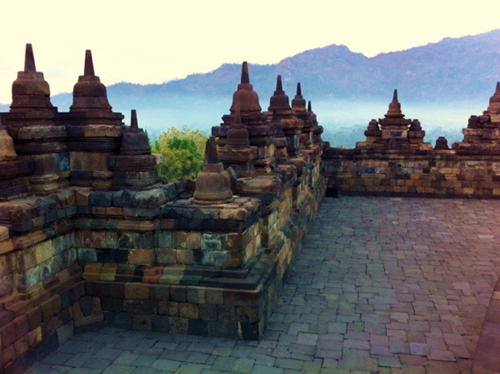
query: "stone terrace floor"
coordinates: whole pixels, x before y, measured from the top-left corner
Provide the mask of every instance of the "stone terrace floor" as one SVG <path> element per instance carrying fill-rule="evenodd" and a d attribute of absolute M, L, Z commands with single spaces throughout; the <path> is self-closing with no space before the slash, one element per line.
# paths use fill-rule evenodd
<path fill-rule="evenodd" d="M 469 373 L 485 310 L 500 272 L 500 201 L 444 199 L 342 197 L 337 199 L 325 198 L 291 274 L 281 300 L 261 341 L 234 341 L 225 339 L 162 334 L 109 328 L 98 332 L 77 335 L 32 369 L 30 373 L 148 373 L 321 373 Z"/>

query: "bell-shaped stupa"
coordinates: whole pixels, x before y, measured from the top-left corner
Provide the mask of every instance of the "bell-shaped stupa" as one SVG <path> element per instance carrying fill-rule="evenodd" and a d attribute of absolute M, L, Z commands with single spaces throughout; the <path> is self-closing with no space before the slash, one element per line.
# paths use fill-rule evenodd
<path fill-rule="evenodd" d="M 143 130 L 139 128 L 137 118 L 137 114 L 134 108 L 131 112 L 131 123 L 130 127 L 127 127 L 123 135 L 122 139 L 122 143 L 120 151 L 120 154 L 125 155 L 144 155 L 151 154 L 151 151 L 147 134 Z"/>
<path fill-rule="evenodd" d="M 227 168 L 232 167 L 232 168 L 238 177 L 251 177 L 255 175 L 256 171 L 253 162 L 256 152 L 254 147 L 250 146 L 249 135 L 247 128 L 241 123 L 241 116 L 237 107 L 234 118 L 231 122 L 230 128 L 227 132 L 226 142 L 224 146 L 219 148 L 218 156 L 220 161 L 222 161 L 226 169 Z"/>
<path fill-rule="evenodd" d="M 36 111 L 37 117 L 48 118 L 52 118 L 53 114 L 57 109 L 50 103 L 50 90 L 49 85 L 44 78 L 43 73 L 36 71 L 33 49 L 31 44 L 26 44 L 24 71 L 18 72 L 17 78 L 12 85 L 12 103 L 10 107 L 12 113 L 19 112 Z"/>
<path fill-rule="evenodd" d="M 105 112 L 101 114 L 111 114 L 111 107 L 108 101 L 106 86 L 100 82 L 100 78 L 95 75 L 91 50 L 86 50 L 85 54 L 84 75 L 78 77 L 78 82 L 74 85 L 73 94 L 73 104 L 70 108 L 70 112 L 81 111 L 94 111 Z"/>
<path fill-rule="evenodd" d="M 224 169 L 223 164 L 218 161 L 218 159 L 215 138 L 211 136 L 207 141 L 205 151 L 205 162 L 202 170 L 198 175 L 196 179 L 196 188 L 193 197 L 194 203 L 204 205 L 222 204 L 229 202 L 233 195 L 231 188 L 231 182 L 229 174 Z"/>

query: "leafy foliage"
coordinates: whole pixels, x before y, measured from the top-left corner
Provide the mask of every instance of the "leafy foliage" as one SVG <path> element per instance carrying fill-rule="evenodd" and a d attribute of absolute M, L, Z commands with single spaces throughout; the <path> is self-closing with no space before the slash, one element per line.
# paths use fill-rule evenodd
<path fill-rule="evenodd" d="M 185 127 L 180 131 L 174 127 L 172 127 L 158 137 L 153 148 L 153 153 L 158 153 L 162 155 L 162 161 L 158 166 L 158 172 L 161 177 L 169 182 L 173 182 L 185 179 L 189 177 L 194 177 L 202 170 L 204 159 L 205 146 L 208 138 L 196 130 L 189 130 Z"/>

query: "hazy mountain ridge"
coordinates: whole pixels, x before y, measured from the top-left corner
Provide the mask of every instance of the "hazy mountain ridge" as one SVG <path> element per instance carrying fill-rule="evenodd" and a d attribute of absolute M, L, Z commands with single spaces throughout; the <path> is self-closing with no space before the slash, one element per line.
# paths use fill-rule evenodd
<path fill-rule="evenodd" d="M 285 58 L 277 64 L 267 65 L 250 64 L 250 78 L 255 90 L 260 95 L 262 108 L 267 110 L 267 101 L 274 91 L 276 75 L 282 75 L 285 89 L 290 98 L 294 96 L 296 82 L 301 81 L 304 95 L 307 99 L 316 99 L 334 98 L 352 100 L 378 100 L 389 97 L 394 88 L 398 88 L 408 101 L 456 101 L 489 97 L 494 89 L 496 81 L 500 79 L 500 29 L 483 34 L 454 38 L 446 38 L 439 42 L 396 52 L 385 53 L 369 58 L 360 53 L 351 52 L 347 46 L 335 45 L 305 51 L 294 56 Z M 141 104 L 164 105 L 175 98 L 202 97 L 213 99 L 228 98 L 235 91 L 240 78 L 240 64 L 223 64 L 216 70 L 203 74 L 193 74 L 183 79 L 157 84 L 142 85 L 129 83 L 118 83 L 108 87 L 110 98 L 119 103 L 130 102 L 131 107 L 134 101 Z"/>
<path fill-rule="evenodd" d="M 456 142 L 462 138 L 461 129 L 466 126 L 468 116 L 481 113 L 486 107 L 500 77 L 500 29 L 483 34 L 458 38 L 446 38 L 439 42 L 397 52 L 385 53 L 369 58 L 360 53 L 353 53 L 347 46 L 335 45 L 305 51 L 294 56 L 285 58 L 276 64 L 266 65 L 250 64 L 250 80 L 259 97 L 262 109 L 267 111 L 270 97 L 274 92 L 277 73 L 282 75 L 284 88 L 291 100 L 295 93 L 296 82 L 301 81 L 304 98 L 313 100 L 313 108 L 325 129 L 324 138 L 335 144 L 350 146 L 364 138 L 363 131 L 370 119 L 382 117 L 392 96 L 392 89 L 398 88 L 404 112 L 410 118 L 419 118 L 428 135 L 425 140 L 433 142 L 440 132 Z M 124 82 L 108 86 L 108 97 L 114 111 L 122 112 L 127 118 L 132 108 L 138 110 L 140 124 L 154 137 L 172 126 L 198 129 L 208 135 L 211 127 L 219 125 L 221 116 L 229 112 L 233 94 L 240 80 L 241 64 L 223 64 L 217 70 L 204 74 L 193 74 L 183 79 L 157 84 L 144 85 Z M 67 111 L 72 103 L 71 92 L 52 96 L 52 102 L 62 111 Z M 105 76 L 100 78 L 106 84 Z"/>
<path fill-rule="evenodd" d="M 360 53 L 351 52 L 346 46 L 335 45 L 309 50 L 287 58 L 274 65 L 266 65 L 250 64 L 250 77 L 255 90 L 267 99 L 273 92 L 277 73 L 281 73 L 288 96 L 293 97 L 296 82 L 302 82 L 304 95 L 309 98 L 318 99 L 325 97 L 335 97 L 343 99 L 378 99 L 389 96 L 393 88 L 398 88 L 409 98 L 416 101 L 465 99 L 482 97 L 486 92 L 490 93 L 500 78 L 500 29 L 483 34 L 458 38 L 446 38 L 439 42 L 397 52 L 385 53 L 369 58 Z M 240 75 L 240 64 L 224 64 L 217 69 L 205 74 L 194 74 L 182 79 L 155 85 L 145 85 L 143 91 L 136 88 L 130 90 L 125 86 L 120 87 L 122 95 L 128 93 L 139 96 L 159 94 L 181 96 L 189 95 L 213 97 L 226 97 L 235 91 Z"/>

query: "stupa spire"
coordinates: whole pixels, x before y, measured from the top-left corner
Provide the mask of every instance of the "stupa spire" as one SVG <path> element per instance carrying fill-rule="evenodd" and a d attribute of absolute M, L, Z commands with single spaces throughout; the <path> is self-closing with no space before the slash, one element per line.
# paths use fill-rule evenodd
<path fill-rule="evenodd" d="M 277 92 L 281 92 L 283 91 L 282 84 L 282 80 L 281 75 L 278 75 L 277 77 L 277 81 L 276 90 Z"/>
<path fill-rule="evenodd" d="M 215 164 L 219 163 L 217 153 L 216 143 L 215 139 L 212 135 L 208 140 L 206 144 L 205 153 L 205 163 L 210 164 Z"/>
<path fill-rule="evenodd" d="M 282 80 L 281 75 L 277 75 L 276 89 L 273 95 L 270 100 L 270 105 L 268 109 L 271 113 L 277 110 L 282 111 L 286 111 L 291 109 L 289 103 L 289 99 L 283 90 Z"/>
<path fill-rule="evenodd" d="M 241 84 L 249 84 L 250 82 L 249 75 L 248 64 L 245 60 L 242 65 L 241 82 Z"/>
<path fill-rule="evenodd" d="M 386 117 L 397 118 L 401 118 L 405 117 L 401 110 L 401 105 L 398 100 L 398 94 L 397 89 L 395 89 L 393 94 L 393 98 L 391 103 L 389 104 L 389 108 L 387 114 L 385 115 Z"/>
<path fill-rule="evenodd" d="M 31 42 L 26 44 L 25 55 L 25 60 L 24 71 L 27 72 L 29 71 L 36 72 L 36 68 L 35 63 L 33 50 Z"/>
<path fill-rule="evenodd" d="M 132 129 L 136 129 L 140 128 L 138 126 L 137 113 L 135 109 L 132 109 L 131 112 L 131 124 L 130 126 Z"/>
<path fill-rule="evenodd" d="M 254 91 L 249 79 L 249 71 L 248 64 L 245 60 L 242 65 L 241 82 L 238 86 L 236 91 L 233 96 L 233 102 L 230 109 L 231 114 L 234 115 L 235 110 L 236 106 L 238 106 L 242 114 L 248 114 L 251 118 L 250 122 L 260 122 L 261 113 L 261 109 L 257 93 Z"/>
<path fill-rule="evenodd" d="M 95 75 L 93 63 L 91 50 L 86 50 L 85 55 L 85 61 L 84 72 L 84 76 L 93 76 Z"/>
<path fill-rule="evenodd" d="M 310 99 L 308 102 L 308 107 L 307 108 L 308 112 L 312 112 L 312 107 Z"/>
<path fill-rule="evenodd" d="M 296 95 L 292 101 L 292 107 L 294 110 L 305 111 L 306 103 L 302 95 L 301 88 L 301 84 L 299 81 L 297 84 Z"/>

